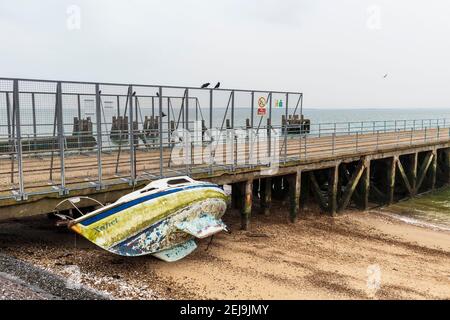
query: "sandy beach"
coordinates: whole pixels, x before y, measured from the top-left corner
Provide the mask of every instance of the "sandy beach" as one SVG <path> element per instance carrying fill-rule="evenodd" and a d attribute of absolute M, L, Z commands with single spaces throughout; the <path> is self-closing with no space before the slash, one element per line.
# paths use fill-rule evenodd
<path fill-rule="evenodd" d="M 79 271 L 78 278 L 82 284 L 120 299 L 354 299 L 450 299 L 450 233 L 407 224 L 374 211 L 366 212 L 349 211 L 334 218 L 309 214 L 294 224 L 289 224 L 283 210 L 275 207 L 271 216 L 253 215 L 250 231 L 240 231 L 238 212 L 228 212 L 224 220 L 230 227 L 233 233 L 217 235 L 207 250 L 209 239 L 201 240 L 196 252 L 184 259 L 175 263 L 165 263 L 152 257 L 124 258 L 107 253 L 64 229 L 55 229 L 53 221 L 42 217 L 0 223 L 0 252 L 10 255 L 51 272 L 67 277 L 74 267 Z"/>

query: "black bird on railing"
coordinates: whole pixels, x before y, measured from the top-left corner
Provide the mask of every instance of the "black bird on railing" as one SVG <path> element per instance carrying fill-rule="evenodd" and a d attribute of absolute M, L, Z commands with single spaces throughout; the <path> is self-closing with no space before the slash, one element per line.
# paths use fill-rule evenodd
<path fill-rule="evenodd" d="M 159 97 L 160 96 L 158 91 L 157 93 L 156 91 L 156 96 Z"/>
<path fill-rule="evenodd" d="M 201 86 L 202 90 L 203 88 L 207 88 L 210 84 L 211 83 L 205 83 Z"/>
<path fill-rule="evenodd" d="M 215 85 L 214 89 L 218 89 L 220 86 L 220 82 L 219 82 Z"/>

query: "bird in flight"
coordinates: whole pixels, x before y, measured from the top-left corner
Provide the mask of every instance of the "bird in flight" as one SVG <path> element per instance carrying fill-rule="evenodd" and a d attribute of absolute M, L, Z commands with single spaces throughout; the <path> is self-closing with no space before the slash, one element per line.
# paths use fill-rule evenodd
<path fill-rule="evenodd" d="M 202 88 L 206 88 L 211 84 L 209 83 L 205 83 L 200 87 Z"/>
<path fill-rule="evenodd" d="M 218 89 L 220 86 L 220 82 L 219 82 L 215 85 L 214 89 Z"/>
<path fill-rule="evenodd" d="M 388 76 L 387 72 L 386 75 L 385 73 L 383 77 L 385 80 Z"/>

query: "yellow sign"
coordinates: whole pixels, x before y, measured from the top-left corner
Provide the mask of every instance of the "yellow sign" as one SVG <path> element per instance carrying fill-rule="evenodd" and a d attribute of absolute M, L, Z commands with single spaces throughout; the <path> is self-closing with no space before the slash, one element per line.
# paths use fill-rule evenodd
<path fill-rule="evenodd" d="M 258 100 L 258 104 L 259 108 L 265 108 L 266 106 L 266 99 L 264 97 L 260 97 Z"/>

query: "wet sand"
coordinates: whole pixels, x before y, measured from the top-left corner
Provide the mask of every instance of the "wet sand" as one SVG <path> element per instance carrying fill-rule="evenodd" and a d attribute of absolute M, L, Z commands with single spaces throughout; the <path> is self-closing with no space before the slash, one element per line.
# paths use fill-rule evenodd
<path fill-rule="evenodd" d="M 310 215 L 294 224 L 287 223 L 287 214 L 280 208 L 274 208 L 272 216 L 253 215 L 250 231 L 239 231 L 240 222 L 237 212 L 228 212 L 223 220 L 231 227 L 232 234 L 218 234 L 206 251 L 210 239 L 199 241 L 199 247 L 192 255 L 175 263 L 166 263 L 149 256 L 134 258 L 124 258 L 107 253 L 64 229 L 55 229 L 52 219 L 38 218 L 0 223 L 0 252 L 8 254 L 63 276 L 74 266 L 79 267 L 81 283 L 121 299 L 356 299 L 450 299 L 450 233 L 411 225 L 385 216 L 374 211 L 365 213 L 350 211 L 334 218 Z M 373 271 L 380 269 L 379 288 L 374 280 Z"/>

